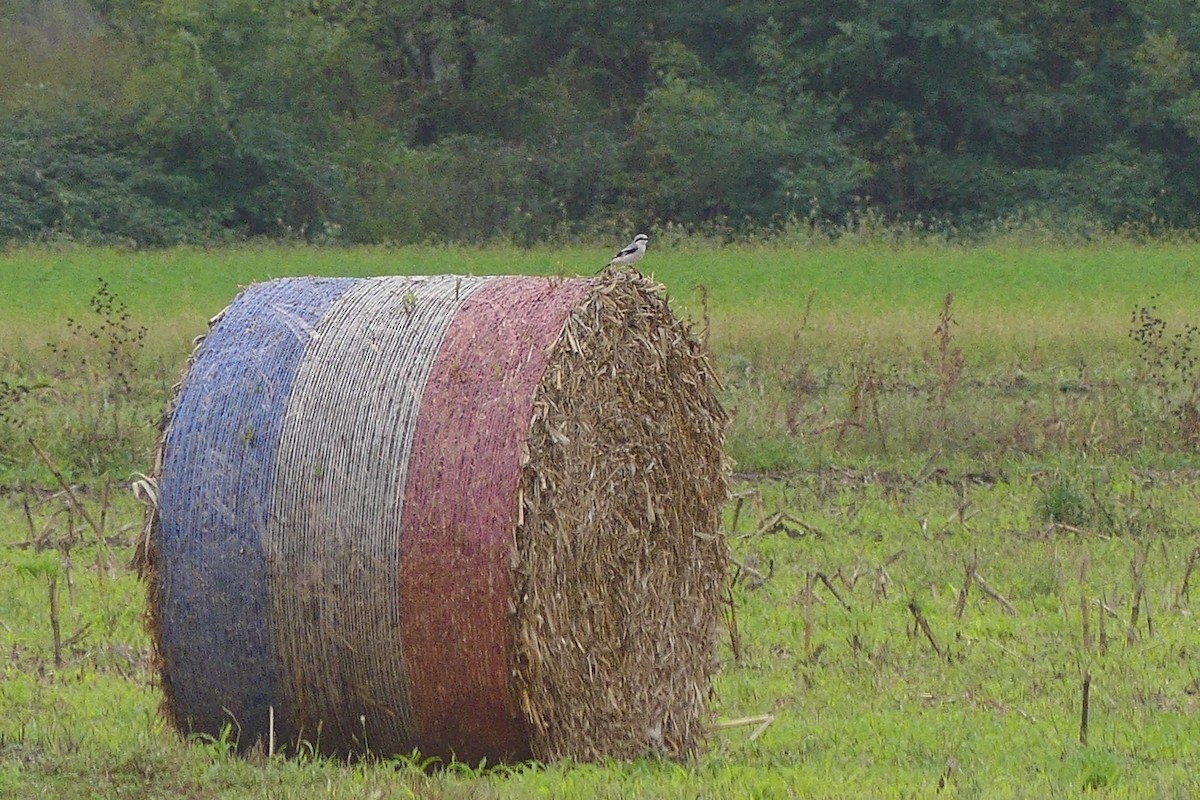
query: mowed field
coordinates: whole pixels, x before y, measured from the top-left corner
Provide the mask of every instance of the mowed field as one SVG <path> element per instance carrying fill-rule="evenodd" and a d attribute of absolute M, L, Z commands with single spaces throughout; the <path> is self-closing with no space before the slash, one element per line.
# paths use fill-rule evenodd
<path fill-rule="evenodd" d="M 127 566 L 141 515 L 127 488 L 133 473 L 147 470 L 158 417 L 194 338 L 246 282 L 288 275 L 439 273 L 591 274 L 608 256 L 600 250 L 256 248 L 139 253 L 94 249 L 18 250 L 0 256 L 0 613 L 0 797 L 897 797 L 1192 796 L 1200 791 L 1200 625 L 1200 574 L 1200 423 L 1193 414 L 1200 376 L 1191 355 L 1200 247 L 1185 243 L 1110 241 L 1093 246 L 848 244 L 813 247 L 711 247 L 685 242 L 652 250 L 645 263 L 710 343 L 732 419 L 728 443 L 738 471 L 726 515 L 734 557 L 735 629 L 719 656 L 710 747 L 697 761 L 426 768 L 417 757 L 365 763 L 231 756 L 229 741 L 182 742 L 161 723 L 140 620 L 142 587 Z M 64 498 L 31 439 L 71 484 L 104 538 Z"/>

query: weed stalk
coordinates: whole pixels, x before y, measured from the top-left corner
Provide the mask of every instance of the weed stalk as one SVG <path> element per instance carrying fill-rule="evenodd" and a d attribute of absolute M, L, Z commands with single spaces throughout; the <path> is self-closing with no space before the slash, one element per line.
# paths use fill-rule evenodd
<path fill-rule="evenodd" d="M 976 571 L 974 573 L 974 583 L 980 588 L 981 592 L 1001 605 L 1005 612 L 1012 616 L 1017 616 L 1018 612 L 1015 606 L 1006 598 L 996 590 Z"/>
<path fill-rule="evenodd" d="M 1140 638 L 1138 628 L 1140 615 L 1144 612 L 1146 619 L 1148 636 L 1153 637 L 1153 626 L 1151 614 L 1145 587 L 1144 570 L 1147 554 L 1146 548 L 1139 548 L 1134 554 L 1131 564 L 1131 572 L 1134 588 L 1134 595 L 1126 639 L 1129 646 L 1138 642 Z"/>
<path fill-rule="evenodd" d="M 1098 642 L 1099 652 L 1102 656 L 1107 654 L 1108 646 L 1107 624 L 1106 623 L 1108 608 L 1103 593 L 1099 601 L 1098 626 Z"/>
<path fill-rule="evenodd" d="M 1080 565 L 1079 576 L 1080 589 L 1079 602 L 1081 617 L 1081 636 L 1082 646 L 1085 652 L 1091 652 L 1093 644 L 1090 629 L 1090 611 L 1086 593 L 1086 577 L 1090 565 L 1089 559 L 1085 556 Z"/>
<path fill-rule="evenodd" d="M 1198 561 L 1200 561 L 1200 547 L 1193 549 L 1188 559 L 1185 569 L 1181 585 L 1176 595 L 1176 600 L 1175 605 L 1178 610 L 1189 602 L 1190 580 L 1194 569 Z"/>
<path fill-rule="evenodd" d="M 62 669 L 63 664 L 61 626 L 59 606 L 57 575 L 51 574 L 48 577 L 49 605 L 51 629 L 52 629 L 54 661 L 56 668 Z"/>
<path fill-rule="evenodd" d="M 933 400 L 937 415 L 936 422 L 939 433 L 944 433 L 946 426 L 946 410 L 948 399 L 960 380 L 965 366 L 965 359 L 962 350 L 953 346 L 952 326 L 957 324 L 953 317 L 952 308 L 955 293 L 949 292 L 945 296 L 937 327 L 934 332 L 937 341 L 938 359 L 936 367 L 937 379 Z"/>
<path fill-rule="evenodd" d="M 106 570 L 111 570 L 111 560 L 108 553 L 107 543 L 102 526 L 94 519 L 45 450 L 41 448 L 33 438 L 28 438 L 29 443 L 63 489 L 73 508 L 80 514 L 93 530 L 99 547 L 98 558 L 102 559 Z"/>
<path fill-rule="evenodd" d="M 1090 713 L 1090 696 L 1091 678 L 1090 671 L 1085 671 L 1082 682 L 1081 718 L 1079 739 L 1081 746 L 1087 747 L 1088 742 L 1089 717 Z"/>
<path fill-rule="evenodd" d="M 940 659 L 946 660 L 947 656 L 937 642 L 930 625 L 915 599 L 908 604 L 908 608 L 915 620 L 918 627 L 924 634 L 933 649 Z"/>
<path fill-rule="evenodd" d="M 963 584 L 959 592 L 955 608 L 955 617 L 961 620 L 964 614 L 969 594 L 978 565 L 978 552 L 976 551 L 971 561 L 965 565 L 964 578 Z"/>
<path fill-rule="evenodd" d="M 813 608 L 814 602 L 814 592 L 815 576 L 810 572 L 807 576 L 804 598 L 804 628 L 803 645 L 806 662 L 812 659 L 812 642 L 814 630 Z"/>

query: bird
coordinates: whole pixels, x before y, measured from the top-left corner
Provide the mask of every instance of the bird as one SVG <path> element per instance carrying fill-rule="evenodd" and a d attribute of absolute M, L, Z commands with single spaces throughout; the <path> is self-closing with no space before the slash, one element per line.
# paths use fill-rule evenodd
<path fill-rule="evenodd" d="M 603 269 L 607 269 L 617 266 L 632 266 L 641 260 L 645 254 L 648 242 L 648 236 L 644 234 L 638 234 L 630 244 L 618 251 L 614 257 L 607 263 Z"/>

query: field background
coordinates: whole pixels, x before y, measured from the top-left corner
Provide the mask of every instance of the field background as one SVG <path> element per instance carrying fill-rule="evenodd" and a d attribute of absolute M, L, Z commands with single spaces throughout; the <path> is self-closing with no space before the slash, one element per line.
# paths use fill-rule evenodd
<path fill-rule="evenodd" d="M 1187 242 L 1109 240 L 1068 246 L 999 241 L 974 247 L 883 238 L 818 246 L 723 246 L 685 239 L 661 243 L 644 262 L 710 343 L 733 418 L 728 444 L 739 473 L 727 513 L 734 551 L 738 635 L 722 653 L 713 711 L 718 722 L 770 715 L 772 722 L 722 728 L 697 763 L 563 764 L 488 771 L 460 765 L 427 773 L 415 758 L 349 766 L 316 759 L 236 759 L 225 741 L 182 744 L 159 722 L 140 624 L 141 588 L 127 565 L 141 513 L 126 489 L 134 473 L 147 470 L 156 422 L 193 339 L 246 282 L 299 274 L 469 273 L 590 274 L 608 254 L 594 249 L 256 247 L 142 252 L 72 247 L 20 249 L 0 254 L 0 585 L 0 641 L 7 658 L 0 681 L 0 797 L 529 797 L 1048 796 L 1093 792 L 1112 797 L 1189 796 L 1200 790 L 1200 674 L 1191 586 L 1200 548 L 1200 432 L 1188 409 L 1198 390 L 1191 348 L 1200 247 Z M 28 440 L 41 446 L 103 532 L 104 548 Z M 1090 699 L 1086 738 L 1081 729 L 1084 678 Z M 51 618 L 59 619 L 60 660 L 56 665 Z"/>

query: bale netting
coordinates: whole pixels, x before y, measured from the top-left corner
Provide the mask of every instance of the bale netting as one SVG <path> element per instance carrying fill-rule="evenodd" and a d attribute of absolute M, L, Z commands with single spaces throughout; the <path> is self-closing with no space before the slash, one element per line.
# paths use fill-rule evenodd
<path fill-rule="evenodd" d="M 312 746 L 325 753 L 390 755 L 411 752 L 472 761 L 628 758 L 651 752 L 684 759 L 702 746 L 721 624 L 727 553 L 719 519 L 728 474 L 722 446 L 725 417 L 715 397 L 716 380 L 699 343 L 669 309 L 659 286 L 631 271 L 587 279 L 424 277 L 277 280 L 250 286 L 216 319 L 196 349 L 165 420 L 154 471 L 158 497 L 148 516 L 140 557 L 148 588 L 148 622 L 168 720 L 182 733 L 218 736 L 229 726 L 241 748 Z"/>

